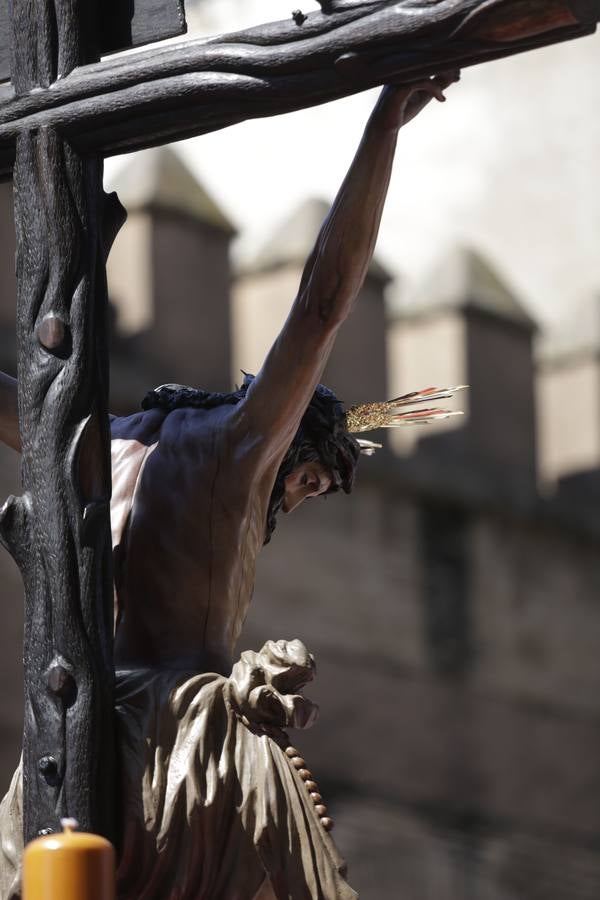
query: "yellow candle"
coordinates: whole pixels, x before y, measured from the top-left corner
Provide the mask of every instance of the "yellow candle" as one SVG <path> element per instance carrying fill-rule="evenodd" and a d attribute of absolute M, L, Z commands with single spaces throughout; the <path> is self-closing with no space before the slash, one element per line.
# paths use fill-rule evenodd
<path fill-rule="evenodd" d="M 31 841 L 25 849 L 23 860 L 23 900 L 115 900 L 115 852 L 109 841 L 95 834 L 77 832 L 75 820 L 65 819 L 60 821 L 64 829 L 62 833 L 44 836 Z"/>

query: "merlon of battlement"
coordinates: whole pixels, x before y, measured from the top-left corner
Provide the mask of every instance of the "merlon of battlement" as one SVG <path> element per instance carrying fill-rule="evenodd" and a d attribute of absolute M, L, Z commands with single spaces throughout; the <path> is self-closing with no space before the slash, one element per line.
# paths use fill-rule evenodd
<path fill-rule="evenodd" d="M 468 247 L 457 245 L 449 250 L 434 266 L 421 284 L 407 301 L 401 316 L 418 316 L 453 309 L 466 311 L 470 309 L 486 313 L 532 332 L 537 330 L 537 324 L 524 306 L 497 272 L 492 264 L 479 253 Z"/>
<path fill-rule="evenodd" d="M 210 194 L 175 151 L 168 147 L 161 147 L 136 154 L 114 178 L 113 183 L 122 203 L 129 212 L 150 209 L 159 209 L 182 213 L 232 235 L 236 232 L 235 227 Z"/>

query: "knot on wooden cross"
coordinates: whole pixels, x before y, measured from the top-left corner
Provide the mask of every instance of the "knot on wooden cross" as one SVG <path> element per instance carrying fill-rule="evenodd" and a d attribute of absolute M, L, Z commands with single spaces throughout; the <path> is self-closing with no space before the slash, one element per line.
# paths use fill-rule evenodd
<path fill-rule="evenodd" d="M 51 663 L 47 670 L 46 677 L 47 686 L 52 694 L 64 701 L 64 703 L 70 705 L 76 697 L 76 682 L 71 670 L 72 668 L 68 662 L 61 656 L 56 656 Z"/>
<path fill-rule="evenodd" d="M 48 313 L 39 324 L 37 328 L 37 338 L 40 344 L 49 352 L 58 356 L 63 356 L 68 354 L 70 346 L 70 333 L 68 325 L 63 321 L 61 317 L 54 313 Z"/>
<path fill-rule="evenodd" d="M 38 763 L 38 769 L 45 781 L 50 786 L 57 786 L 60 781 L 60 774 L 57 761 L 52 755 L 46 755 L 41 758 Z"/>
<path fill-rule="evenodd" d="M 364 75 L 365 71 L 368 67 L 365 58 L 361 54 L 354 52 L 350 52 L 341 55 L 335 59 L 334 65 L 336 70 L 344 76 L 352 78 Z"/>

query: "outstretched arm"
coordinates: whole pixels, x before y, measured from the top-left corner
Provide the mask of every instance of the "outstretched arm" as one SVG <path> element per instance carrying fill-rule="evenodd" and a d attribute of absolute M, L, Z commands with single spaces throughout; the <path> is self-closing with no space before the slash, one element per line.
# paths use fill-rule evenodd
<path fill-rule="evenodd" d="M 330 355 L 338 329 L 351 312 L 366 275 L 373 253 L 390 178 L 398 131 L 434 98 L 444 100 L 443 90 L 459 76 L 454 72 L 407 86 L 387 86 L 382 92 L 367 125 L 359 148 L 304 269 L 298 293 L 286 322 L 249 391 L 244 403 L 238 406 L 238 426 L 254 447 L 259 447 L 266 466 L 278 462 L 289 446 Z"/>
<path fill-rule="evenodd" d="M 18 418 L 17 393 L 17 381 L 10 376 L 0 372 L 0 441 L 14 449 L 21 452 L 21 445 Z"/>

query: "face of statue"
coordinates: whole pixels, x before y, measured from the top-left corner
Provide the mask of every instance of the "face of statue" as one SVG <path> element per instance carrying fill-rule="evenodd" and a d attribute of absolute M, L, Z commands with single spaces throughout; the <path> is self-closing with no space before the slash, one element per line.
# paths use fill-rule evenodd
<path fill-rule="evenodd" d="M 284 479 L 284 500 L 282 508 L 284 513 L 292 512 L 304 500 L 309 497 L 314 497 L 324 493 L 331 487 L 332 481 L 331 473 L 318 461 L 303 462 Z"/>

